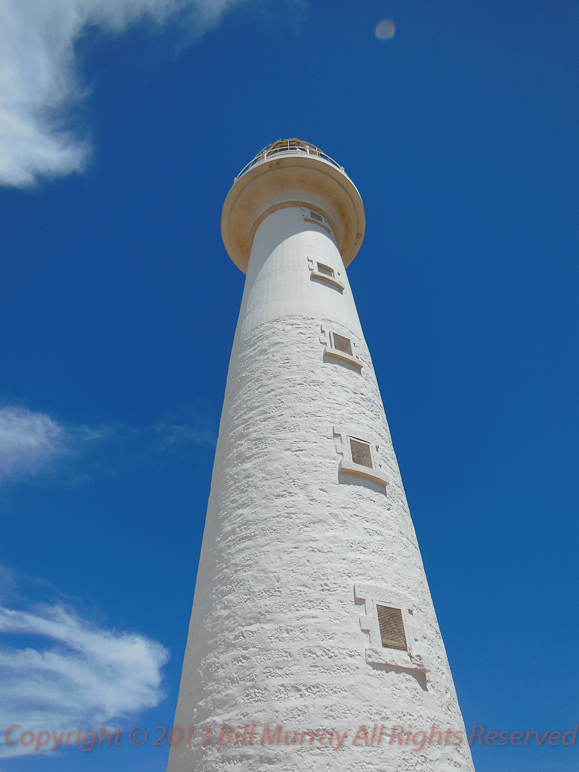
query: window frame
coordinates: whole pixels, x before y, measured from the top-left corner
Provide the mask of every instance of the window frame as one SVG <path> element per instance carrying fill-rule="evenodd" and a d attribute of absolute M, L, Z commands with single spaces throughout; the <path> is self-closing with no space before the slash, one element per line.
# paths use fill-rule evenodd
<path fill-rule="evenodd" d="M 348 331 L 349 335 L 331 328 L 326 328 L 322 324 L 320 342 L 325 346 L 324 350 L 324 354 L 330 357 L 354 365 L 360 372 L 363 366 L 363 363 L 358 353 L 358 347 L 353 337 Z M 334 336 L 336 334 L 348 339 L 352 349 L 352 355 L 335 347 Z"/>
<path fill-rule="evenodd" d="M 379 452 L 379 446 L 374 439 L 364 436 L 365 432 L 353 431 L 346 431 L 341 428 L 334 426 L 334 435 L 336 439 L 336 450 L 342 457 L 338 469 L 339 472 L 349 474 L 367 479 L 387 488 L 389 480 L 385 472 L 382 467 L 381 458 Z M 352 439 L 369 444 L 372 463 L 372 468 L 355 462 L 352 457 L 350 441 Z"/>
<path fill-rule="evenodd" d="M 356 437 L 348 436 L 350 455 L 354 464 L 365 467 L 366 469 L 373 470 L 375 469 L 375 462 L 371 444 L 366 440 Z M 370 464 L 364 463 L 359 460 L 354 460 L 357 454 L 356 449 L 352 444 L 357 444 L 363 451 L 364 456 L 367 449 L 370 457 Z"/>
<path fill-rule="evenodd" d="M 365 613 L 360 616 L 360 630 L 368 635 L 368 646 L 365 651 L 366 662 L 372 665 L 388 665 L 397 669 L 409 671 L 422 676 L 427 676 L 429 669 L 423 658 L 420 631 L 420 614 L 414 603 L 406 595 L 388 588 L 357 582 L 354 587 L 354 596 L 357 601 L 363 601 Z M 401 613 L 407 648 L 403 650 L 383 646 L 378 615 L 378 605 L 398 609 Z"/>
<path fill-rule="evenodd" d="M 345 288 L 345 283 L 339 278 L 342 273 L 330 264 L 323 262 L 323 257 L 320 261 L 316 258 L 308 257 L 308 265 L 310 272 L 310 278 L 318 281 L 339 290 L 342 294 Z M 326 267 L 333 271 L 333 276 L 329 276 L 329 275 L 319 271 L 317 267 L 320 263 L 325 267 Z"/>
<path fill-rule="evenodd" d="M 301 207 L 301 210 L 304 221 L 315 225 L 321 228 L 333 237 L 333 228 L 329 220 L 320 212 L 310 207 Z M 317 219 L 318 217 L 322 220 Z"/>

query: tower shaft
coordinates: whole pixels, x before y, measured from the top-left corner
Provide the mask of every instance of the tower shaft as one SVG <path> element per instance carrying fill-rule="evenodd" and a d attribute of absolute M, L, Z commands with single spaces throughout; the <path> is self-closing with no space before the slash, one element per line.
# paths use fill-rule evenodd
<path fill-rule="evenodd" d="M 230 363 L 175 725 L 212 728 L 206 744 L 197 733 L 188 747 L 184 742 L 171 749 L 168 772 L 217 772 L 234 769 L 256 772 L 266 769 L 334 772 L 473 771 L 472 763 L 448 662 L 438 627 L 377 384 L 341 255 L 360 234 L 336 222 L 341 202 L 310 193 L 306 178 L 285 202 L 267 194 L 254 214 L 245 288 Z M 367 745 L 374 725 L 383 726 L 380 744 Z M 251 742 L 242 729 L 254 726 Z M 277 174 L 275 166 L 257 175 Z"/>

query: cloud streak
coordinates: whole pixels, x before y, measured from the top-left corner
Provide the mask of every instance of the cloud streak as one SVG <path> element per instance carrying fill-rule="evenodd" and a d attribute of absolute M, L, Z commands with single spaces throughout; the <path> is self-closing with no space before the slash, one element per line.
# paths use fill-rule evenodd
<path fill-rule="evenodd" d="M 156 442 L 154 444 L 156 451 L 162 453 L 166 451 L 180 452 L 188 446 L 205 446 L 209 448 L 214 448 L 217 440 L 217 429 L 212 420 L 208 415 L 184 407 L 177 411 L 165 414 L 153 427 Z"/>
<path fill-rule="evenodd" d="M 67 453 L 66 432 L 61 426 L 45 414 L 33 412 L 24 408 L 9 406 L 0 409 L 0 482 L 10 478 L 15 478 L 37 473 L 51 461 Z"/>
<path fill-rule="evenodd" d="M 146 17 L 160 24 L 182 11 L 190 11 L 200 29 L 214 25 L 228 7 L 237 4 L 243 0 L 1 0 L 0 5 L 0 184 L 10 186 L 32 185 L 40 175 L 64 175 L 83 169 L 90 154 L 90 144 L 67 129 L 67 113 L 71 106 L 81 101 L 84 94 L 77 72 L 74 48 L 75 42 L 87 27 L 96 26 L 109 31 L 120 32 Z"/>
<path fill-rule="evenodd" d="M 120 423 L 105 424 L 92 428 L 85 425 L 60 424 L 45 414 L 14 406 L 0 407 L 0 485 L 13 481 L 29 481 L 31 477 L 49 472 L 51 478 L 72 481 L 75 485 L 90 480 L 97 471 L 116 475 L 143 466 L 170 465 L 189 458 L 195 448 L 212 453 L 217 437 L 217 427 L 207 414 L 185 407 L 165 415 L 155 424 L 139 429 Z"/>
<path fill-rule="evenodd" d="M 160 686 L 162 678 L 161 669 L 168 659 L 168 652 L 160 644 L 140 635 L 104 630 L 79 617 L 70 607 L 58 604 L 41 606 L 31 612 L 0 607 L 0 633 L 30 636 L 30 643 L 24 648 L 10 648 L 5 645 L 0 648 L 0 679 L 2 683 L 2 702 L 0 706 L 0 724 L 6 727 L 17 724 L 29 731 L 70 729 L 80 723 L 93 727 L 112 719 L 121 719 L 157 705 L 165 696 Z M 3 741 L 0 736 L 0 757 L 27 752 L 21 746 L 9 747 Z"/>

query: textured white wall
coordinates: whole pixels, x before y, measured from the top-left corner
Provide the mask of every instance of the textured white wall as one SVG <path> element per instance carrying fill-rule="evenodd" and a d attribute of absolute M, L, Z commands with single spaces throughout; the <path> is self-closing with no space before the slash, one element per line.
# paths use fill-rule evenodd
<path fill-rule="evenodd" d="M 230 365 L 190 629 L 175 725 L 211 725 L 215 733 L 207 746 L 181 744 L 172 748 L 168 772 L 260 772 L 274 769 L 286 772 L 380 772 L 473 770 L 459 707 L 423 568 L 375 376 L 343 265 L 333 238 L 320 227 L 306 221 L 300 207 L 278 210 L 264 220 L 256 233 Z M 382 468 L 391 483 L 387 487 L 338 470 L 341 458 L 334 428 L 377 443 Z M 259 744 L 264 724 L 289 730 L 323 729 L 349 731 L 340 750 L 305 741 L 302 747 Z M 374 602 L 403 606 L 412 655 L 379 647 Z M 462 745 L 428 745 L 418 752 L 410 745 L 387 744 L 394 723 L 416 731 L 462 731 Z M 361 369 L 327 356 L 320 338 L 322 326 L 352 338 L 364 365 Z M 220 724 L 256 724 L 254 746 L 217 745 Z M 311 278 L 307 257 L 320 260 L 341 273 L 344 292 Z M 385 724 L 381 746 L 351 745 L 359 725 Z"/>

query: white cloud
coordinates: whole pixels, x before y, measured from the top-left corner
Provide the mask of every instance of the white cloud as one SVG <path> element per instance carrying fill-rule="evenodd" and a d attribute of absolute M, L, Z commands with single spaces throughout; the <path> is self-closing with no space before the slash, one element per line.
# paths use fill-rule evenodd
<path fill-rule="evenodd" d="M 95 473 L 120 474 L 144 466 L 174 464 L 181 459 L 186 460 L 195 447 L 211 450 L 216 444 L 217 430 L 213 420 L 207 414 L 185 407 L 165 415 L 155 424 L 138 430 L 120 422 L 91 427 L 84 425 L 60 424 L 45 414 L 14 406 L 0 407 L 0 484 L 26 479 L 43 472 L 50 472 L 52 477 L 77 485 L 90 481 Z M 53 463 L 65 459 L 67 463 Z"/>
<path fill-rule="evenodd" d="M 66 453 L 66 433 L 61 426 L 46 415 L 23 408 L 8 406 L 0 409 L 0 481 L 40 471 L 51 460 Z"/>
<path fill-rule="evenodd" d="M 38 175 L 62 175 L 82 170 L 90 151 L 89 144 L 66 129 L 66 109 L 83 97 L 76 71 L 74 45 L 84 29 L 93 24 L 117 32 L 147 16 L 160 23 L 181 10 L 190 10 L 200 28 L 215 24 L 225 9 L 242 0 L 0 0 L 0 185 L 25 186 L 33 183 Z"/>
<path fill-rule="evenodd" d="M 15 724 L 30 732 L 70 730 L 81 724 L 87 729 L 98 729 L 103 722 L 126 717 L 157 705 L 165 696 L 160 687 L 162 678 L 161 669 L 168 659 L 168 652 L 159 644 L 140 635 L 103 630 L 80 618 L 74 611 L 62 605 L 45 605 L 30 613 L 0 607 L 0 632 L 31 636 L 31 643 L 25 648 L 0 648 L 0 680 L 2 684 L 2 701 L 0 705 L 0 726 L 8 727 Z M 3 743 L 3 732 L 0 736 L 0 757 L 31 752 L 19 745 L 10 747 Z"/>

